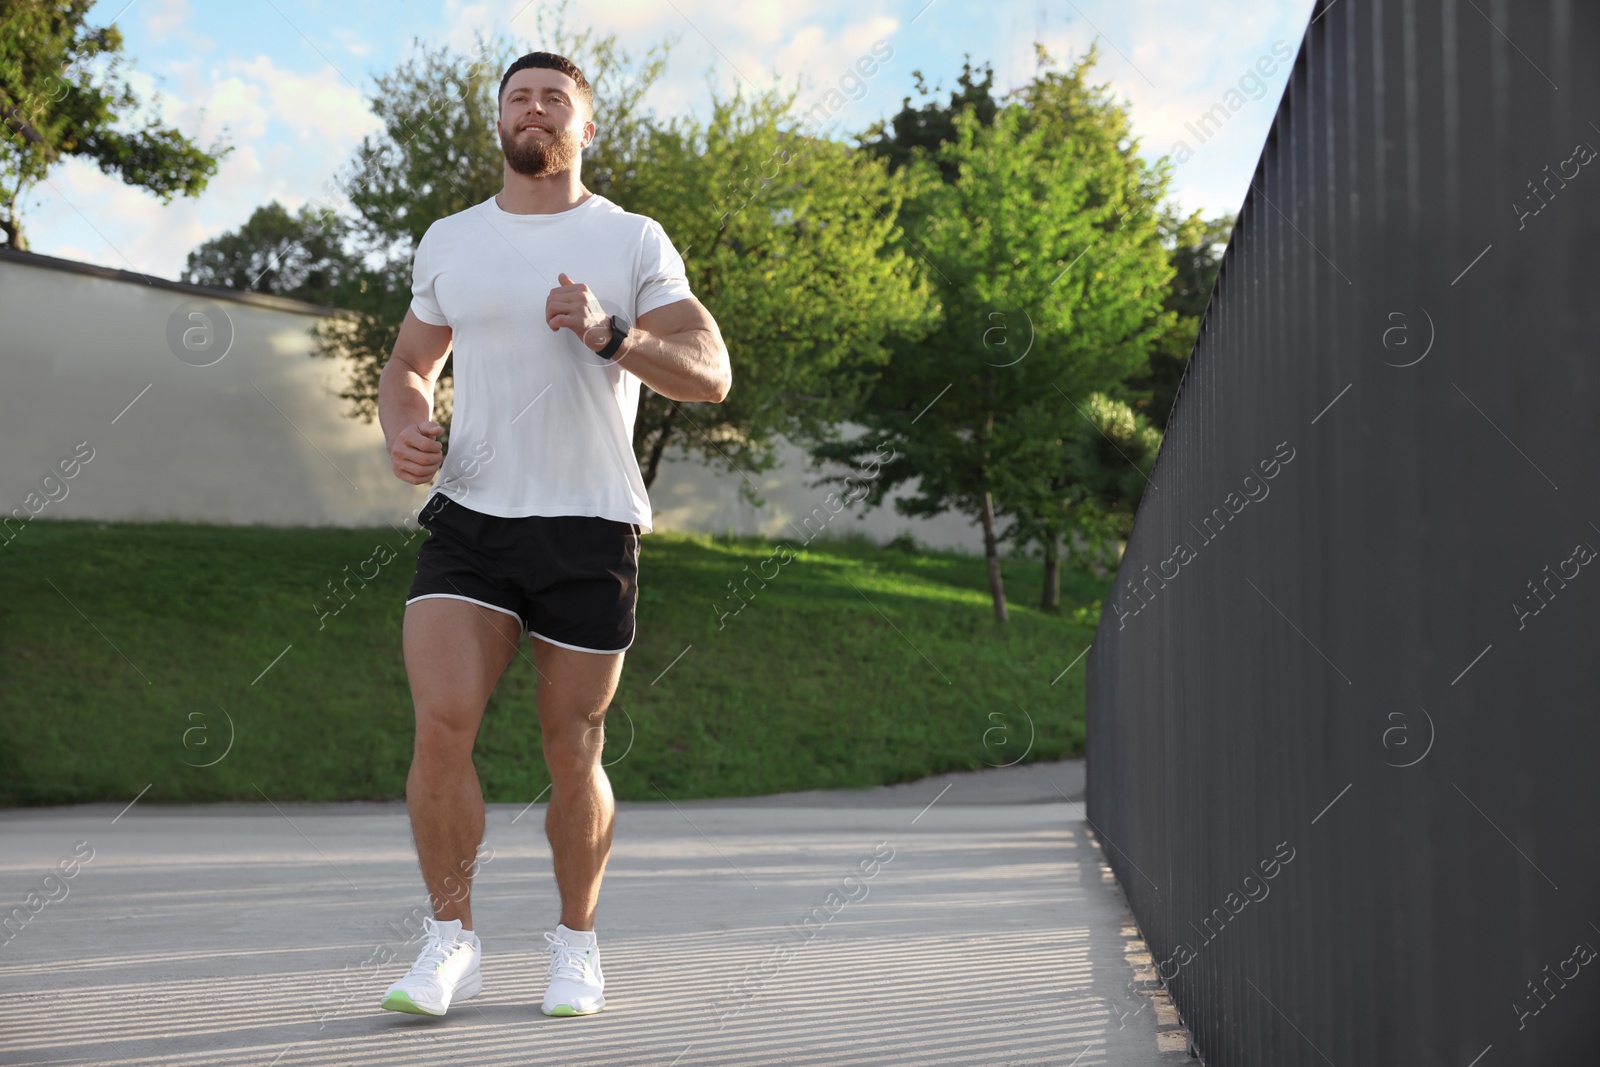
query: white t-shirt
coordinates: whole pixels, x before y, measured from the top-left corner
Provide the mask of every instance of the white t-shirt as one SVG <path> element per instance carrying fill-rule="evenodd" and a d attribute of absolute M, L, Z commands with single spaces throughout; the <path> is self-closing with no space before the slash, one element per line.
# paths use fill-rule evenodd
<path fill-rule="evenodd" d="M 473 510 L 502 517 L 581 515 L 639 524 L 642 533 L 651 532 L 651 506 L 631 443 L 641 381 L 624 367 L 584 346 L 570 328 L 552 332 L 546 321 L 546 300 L 562 274 L 589 287 L 605 310 L 630 326 L 651 310 L 692 296 L 682 259 L 659 223 L 594 194 L 576 207 L 552 214 L 514 214 L 502 210 L 494 198 L 430 224 L 414 254 L 411 309 L 420 320 L 452 329 L 454 402 L 449 448 L 433 490 Z"/>

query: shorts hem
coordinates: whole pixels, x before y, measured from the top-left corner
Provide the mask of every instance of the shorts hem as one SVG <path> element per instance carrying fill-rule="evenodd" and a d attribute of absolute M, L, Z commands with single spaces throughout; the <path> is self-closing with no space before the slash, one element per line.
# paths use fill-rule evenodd
<path fill-rule="evenodd" d="M 425 593 L 409 598 L 404 602 L 408 605 L 417 601 L 434 598 L 443 598 L 460 600 L 486 607 L 516 618 L 523 630 L 526 631 L 526 625 L 518 613 L 506 608 L 459 594 L 449 593 Z"/>
<path fill-rule="evenodd" d="M 554 645 L 571 650 L 596 654 L 615 654 L 627 651 L 631 647 L 632 641 L 621 649 L 609 650 L 599 650 L 575 645 L 550 638 L 529 629 L 526 634 L 531 637 L 535 637 Z"/>
<path fill-rule="evenodd" d="M 448 483 L 434 483 L 430 488 L 430 496 L 440 496 L 470 511 L 496 518 L 511 519 L 534 518 L 597 518 L 625 525 L 639 527 L 638 533 L 650 532 L 654 525 L 643 516 L 631 513 L 624 517 L 618 517 L 622 512 L 591 504 L 559 504 L 539 503 L 508 506 L 484 501 L 481 493 L 474 506 L 464 503 L 462 498 L 455 495 L 455 486 Z M 449 486 L 442 489 L 441 484 Z"/>

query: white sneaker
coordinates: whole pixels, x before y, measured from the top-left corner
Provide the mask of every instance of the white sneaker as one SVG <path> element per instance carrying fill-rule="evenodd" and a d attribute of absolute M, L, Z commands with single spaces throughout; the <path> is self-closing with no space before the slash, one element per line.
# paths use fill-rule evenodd
<path fill-rule="evenodd" d="M 604 982 L 597 940 L 591 933 L 587 938 L 559 923 L 555 933 L 545 933 L 551 957 L 547 976 L 550 980 L 541 1008 L 544 1014 L 554 1016 L 576 1016 L 597 1013 L 604 1008 L 603 986 Z"/>
<path fill-rule="evenodd" d="M 453 1001 L 469 999 L 481 992 L 481 945 L 472 931 L 462 931 L 459 919 L 441 923 L 429 917 L 424 919 L 427 940 L 416 962 L 407 974 L 389 988 L 381 1006 L 385 1009 L 423 1015 L 443 1016 Z"/>

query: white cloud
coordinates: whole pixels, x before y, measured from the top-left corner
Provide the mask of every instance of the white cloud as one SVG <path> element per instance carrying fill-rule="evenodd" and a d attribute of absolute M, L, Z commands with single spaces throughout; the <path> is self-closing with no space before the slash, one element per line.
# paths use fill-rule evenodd
<path fill-rule="evenodd" d="M 268 57 L 259 56 L 247 62 L 234 64 L 235 79 L 240 85 L 258 86 L 265 91 L 272 118 L 289 128 L 303 142 L 316 141 L 335 146 L 355 145 L 363 135 L 380 128 L 381 124 L 370 108 L 367 98 L 368 88 L 358 89 L 331 67 L 321 66 L 308 75 L 285 71 Z"/>
<path fill-rule="evenodd" d="M 1060 62 L 1081 54 L 1095 41 L 1101 57 L 1092 79 L 1112 82 L 1113 92 L 1127 99 L 1143 156 L 1151 160 L 1172 153 L 1180 142 L 1188 144 L 1193 156 L 1175 167 L 1171 189 L 1178 203 L 1214 215 L 1234 211 L 1240 205 L 1281 96 L 1311 5 L 1311 0 L 1276 6 L 1241 0 L 1199 6 L 1175 4 L 1170 0 L 1128 0 L 1119 8 L 1085 5 L 1095 24 L 1075 18 L 1045 34 L 1046 45 Z M 1264 55 L 1277 67 L 1258 96 L 1245 95 L 1218 130 L 1214 118 L 1203 143 L 1187 128 L 1219 102 Z M 1282 41 L 1292 59 L 1285 63 L 1271 53 L 1275 41 Z"/>
<path fill-rule="evenodd" d="M 638 57 L 668 37 L 677 39 L 665 74 L 649 101 L 657 113 L 670 114 L 705 108 L 705 71 L 715 67 L 717 92 L 730 95 L 737 86 L 762 88 L 781 86 L 832 84 L 877 39 L 893 34 L 901 19 L 843 0 L 801 4 L 769 0 L 731 5 L 722 0 L 674 0 L 673 4 L 643 3 L 638 0 L 597 0 L 573 11 L 572 29 L 591 28 L 597 37 L 615 34 L 621 46 Z M 521 0 L 447 0 L 436 39 L 456 51 L 472 54 L 477 33 L 502 35 L 528 50 L 554 46 L 539 35 L 539 4 Z"/>
<path fill-rule="evenodd" d="M 164 43 L 175 36 L 201 51 L 209 51 L 214 43 L 208 38 L 192 30 L 193 14 L 187 0 L 146 0 L 137 13 L 153 42 Z"/>
<path fill-rule="evenodd" d="M 151 258 L 140 249 L 141 237 L 162 232 L 168 221 L 157 198 L 123 184 L 118 178 L 101 172 L 95 165 L 70 156 L 51 176 L 48 182 L 36 188 L 33 208 L 24 215 L 24 226 L 32 233 L 48 233 L 55 239 L 48 248 L 35 241 L 31 247 L 46 254 L 63 255 L 55 245 L 95 248 L 93 253 L 84 257 L 86 261 L 114 268 L 172 276 L 169 272 L 152 269 Z"/>
<path fill-rule="evenodd" d="M 476 32 L 481 31 L 484 37 L 492 38 L 498 33 L 514 40 L 520 39 L 517 27 L 525 34 L 532 31 L 536 10 L 540 5 L 540 0 L 512 2 L 505 0 L 495 3 L 463 3 L 459 0 L 447 0 L 442 20 L 444 32 L 431 38 L 431 41 L 446 45 L 453 51 L 472 55 L 476 53 Z M 515 27 L 505 22 L 520 8 L 525 8 Z"/>
<path fill-rule="evenodd" d="M 846 26 L 831 37 L 815 26 L 805 27 L 793 33 L 776 52 L 773 63 L 788 85 L 798 76 L 803 88 L 795 106 L 802 111 L 827 91 L 839 88 L 841 80 L 849 77 L 862 79 L 856 64 L 865 56 L 870 58 L 874 43 L 881 41 L 891 50 L 899 20 L 880 16 L 868 18 Z M 908 64 L 896 74 L 902 81 L 909 81 L 911 68 Z"/>
<path fill-rule="evenodd" d="M 177 80 L 181 88 L 178 94 L 162 94 L 159 111 L 161 119 L 207 147 L 225 133 L 234 144 L 257 141 L 266 136 L 272 120 L 267 89 L 260 81 L 222 73 L 237 63 L 203 66 L 196 60 L 170 62 L 165 73 Z"/>
<path fill-rule="evenodd" d="M 206 145 L 225 132 L 233 144 L 258 142 L 284 132 L 302 144 L 324 144 L 337 153 L 344 153 L 381 125 L 371 111 L 365 91 L 352 86 L 333 68 L 324 64 L 307 73 L 281 68 L 272 58 L 258 54 L 251 58 L 233 58 L 207 67 L 194 60 L 171 61 L 163 72 L 180 83 L 180 93 L 163 93 L 156 102 L 159 118 Z M 143 99 L 153 100 L 157 81 L 141 71 L 132 71 L 129 79 Z"/>
<path fill-rule="evenodd" d="M 357 57 L 365 57 L 373 53 L 373 49 L 371 43 L 351 30 L 336 28 L 331 31 L 333 36 L 337 39 L 347 53 Z"/>
<path fill-rule="evenodd" d="M 911 23 L 920 1 L 823 0 L 809 5 L 778 0 L 729 5 L 722 0 L 597 0 L 571 11 L 574 28 L 612 35 L 637 58 L 669 36 L 678 38 L 664 76 L 646 101 L 659 114 L 707 113 L 707 69 L 723 95 L 741 83 L 735 65 L 760 88 L 800 86 L 796 115 L 820 100 L 879 39 L 887 42 L 895 55 L 836 116 L 839 131 L 857 130 L 898 109 L 916 68 L 949 91 L 964 51 L 979 63 L 992 58 L 1002 91 L 1008 66 L 1015 81 L 1032 74 L 1032 40 L 1038 27 L 1058 62 L 1078 55 L 1104 31 L 1098 77 L 1128 99 L 1144 154 L 1153 159 L 1187 138 L 1196 154 L 1175 172 L 1173 190 L 1180 202 L 1216 213 L 1238 207 L 1281 94 L 1286 66 L 1259 99 L 1247 100 L 1203 146 L 1186 137 L 1185 123 L 1196 121 L 1279 38 L 1295 49 L 1312 0 L 1295 0 L 1287 7 L 1250 0 L 1224 0 L 1198 7 L 1173 0 L 1078 0 L 1077 10 L 1050 8 L 1041 24 L 1032 4 L 993 4 L 979 13 L 940 1 Z M 537 39 L 538 0 L 448 0 L 414 28 L 385 26 L 388 39 L 357 19 L 356 11 L 382 11 L 376 4 L 352 9 L 328 38 L 328 51 L 357 83 L 354 87 L 331 65 L 261 50 L 268 46 L 206 24 L 232 50 L 197 56 L 188 0 L 143 0 L 141 31 L 168 42 L 153 64 L 147 49 L 129 79 L 148 100 L 158 86 L 171 87 L 152 103 L 159 115 L 206 147 L 225 131 L 235 148 L 199 200 L 176 199 L 170 206 L 79 163 L 53 173 L 61 194 L 41 189 L 35 210 L 24 218 L 39 250 L 100 248 L 90 260 L 157 273 L 175 277 L 194 244 L 243 223 L 253 209 L 276 197 L 292 209 L 321 195 L 323 185 L 350 158 L 363 135 L 380 128 L 367 103 L 368 70 L 390 68 L 412 52 L 412 36 L 471 55 L 479 33 L 504 36 L 529 49 L 552 45 Z M 367 54 L 369 44 L 381 53 L 368 67 L 341 57 Z M 60 197 L 66 197 L 102 231 L 109 246 Z"/>
<path fill-rule="evenodd" d="M 164 42 L 174 31 L 187 26 L 191 21 L 192 13 L 186 0 L 149 0 L 141 8 L 138 14 L 153 39 L 158 42 Z"/>
<path fill-rule="evenodd" d="M 364 135 L 381 127 L 362 94 L 326 65 L 307 73 L 284 69 L 266 55 L 206 66 L 192 60 L 170 62 L 162 72 L 183 87 L 179 95 L 165 94 L 152 103 L 160 117 L 208 148 L 224 131 L 232 148 L 199 198 L 177 197 L 169 204 L 73 158 L 51 175 L 56 188 L 40 187 L 37 206 L 24 217 L 36 249 L 53 255 L 56 248 L 97 248 L 87 261 L 177 278 L 191 249 L 205 240 L 243 224 L 254 210 L 276 198 L 292 210 L 321 194 L 322 185 L 350 157 Z M 148 100 L 156 80 L 135 69 L 129 81 Z M 52 239 L 46 248 L 37 237 L 46 233 Z"/>

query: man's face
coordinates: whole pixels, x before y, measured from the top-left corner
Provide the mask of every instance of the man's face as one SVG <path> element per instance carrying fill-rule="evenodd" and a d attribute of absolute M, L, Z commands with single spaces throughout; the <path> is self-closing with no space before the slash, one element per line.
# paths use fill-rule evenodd
<path fill-rule="evenodd" d="M 582 150 L 594 136 L 594 125 L 587 117 L 575 82 L 563 72 L 544 68 L 526 68 L 516 72 L 507 83 L 503 94 L 497 126 L 503 153 L 509 166 L 521 174 L 538 177 L 571 169 L 580 159 Z"/>

